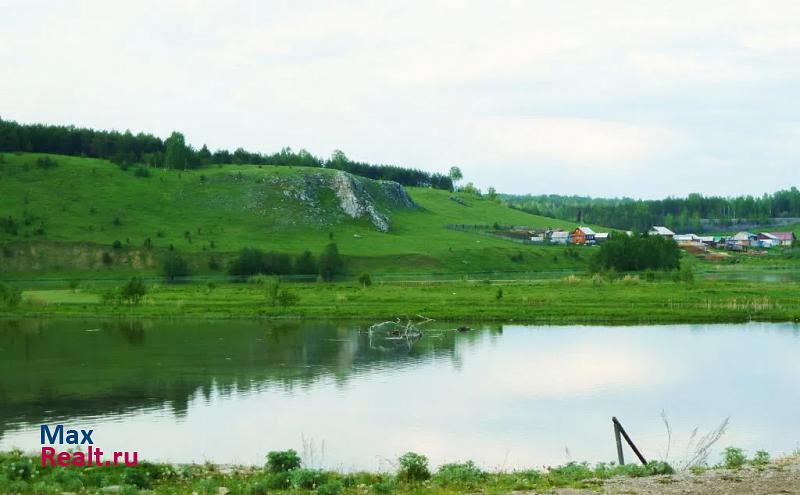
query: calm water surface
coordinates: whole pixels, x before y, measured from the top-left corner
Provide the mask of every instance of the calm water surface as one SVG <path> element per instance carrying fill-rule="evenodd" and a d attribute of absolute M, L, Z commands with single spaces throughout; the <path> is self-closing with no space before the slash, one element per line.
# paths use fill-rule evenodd
<path fill-rule="evenodd" d="M 800 326 L 792 324 L 698 325 L 603 327 L 476 325 L 471 333 L 459 333 L 441 324 L 428 324 L 424 337 L 409 347 L 367 336 L 364 323 L 293 322 L 42 320 L 0 321 L 0 449 L 18 447 L 35 452 L 39 447 L 39 424 L 60 422 L 75 428 L 93 428 L 95 444 L 106 450 L 136 450 L 146 459 L 179 462 L 261 463 L 267 450 L 295 448 L 311 466 L 339 469 L 393 469 L 389 460 L 410 449 L 428 455 L 433 463 L 472 459 L 487 469 L 542 466 L 574 460 L 609 461 L 616 458 L 610 416 L 617 415 L 648 457 L 658 458 L 666 452 L 666 433 L 660 416 L 663 409 L 673 428 L 672 462 L 683 460 L 693 428 L 709 431 L 730 415 L 730 427 L 719 446 L 735 445 L 749 450 L 768 449 L 774 456 L 800 448 Z"/>

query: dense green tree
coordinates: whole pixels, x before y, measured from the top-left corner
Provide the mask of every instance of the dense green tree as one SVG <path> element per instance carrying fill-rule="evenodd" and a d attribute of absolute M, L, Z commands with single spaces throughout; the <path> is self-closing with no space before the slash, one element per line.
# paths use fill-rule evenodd
<path fill-rule="evenodd" d="M 168 281 L 173 282 L 178 278 L 189 276 L 190 272 L 189 265 L 185 258 L 174 252 L 170 252 L 164 260 L 163 268 L 163 272 Z"/>
<path fill-rule="evenodd" d="M 661 236 L 635 235 L 631 236 L 614 232 L 608 241 L 602 243 L 590 261 L 590 269 L 595 272 L 611 270 L 620 271 L 657 270 L 673 270 L 680 267 L 680 250 L 674 241 Z"/>
<path fill-rule="evenodd" d="M 304 274 L 309 275 L 318 273 L 316 260 L 313 255 L 310 251 L 306 250 L 296 259 L 294 267 L 294 273 L 299 274 Z"/>
<path fill-rule="evenodd" d="M 184 135 L 178 132 L 173 132 L 165 142 L 165 165 L 167 168 L 178 169 L 186 169 L 189 165 L 189 150 L 186 145 Z"/>
<path fill-rule="evenodd" d="M 337 245 L 334 243 L 327 244 L 319 258 L 319 273 L 323 280 L 327 281 L 331 281 L 336 275 L 341 274 L 344 270 L 344 263 L 339 253 Z"/>

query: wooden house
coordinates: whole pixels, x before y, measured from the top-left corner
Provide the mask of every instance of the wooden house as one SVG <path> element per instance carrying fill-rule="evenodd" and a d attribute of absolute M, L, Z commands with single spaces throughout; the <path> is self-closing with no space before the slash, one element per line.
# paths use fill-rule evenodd
<path fill-rule="evenodd" d="M 595 244 L 595 237 L 596 233 L 592 229 L 588 227 L 579 226 L 571 232 L 572 243 L 584 245 L 585 244 Z"/>

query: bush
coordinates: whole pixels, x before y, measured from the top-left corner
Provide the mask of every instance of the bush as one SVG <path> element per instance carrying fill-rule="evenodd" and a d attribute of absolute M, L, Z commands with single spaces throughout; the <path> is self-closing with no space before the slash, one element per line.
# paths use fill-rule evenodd
<path fill-rule="evenodd" d="M 190 272 L 188 262 L 181 256 L 174 252 L 170 252 L 165 259 L 163 267 L 163 272 L 168 281 L 174 282 L 176 278 L 189 276 Z"/>
<path fill-rule="evenodd" d="M 401 481 L 412 482 L 424 481 L 430 478 L 431 474 L 428 467 L 428 460 L 425 456 L 411 452 L 407 452 L 398 459 L 400 466 L 398 473 L 398 477 Z"/>
<path fill-rule="evenodd" d="M 146 294 L 147 290 L 141 278 L 137 277 L 133 277 L 124 285 L 120 293 L 121 299 L 135 305 L 139 304 Z"/>
<path fill-rule="evenodd" d="M 272 252 L 265 253 L 260 250 L 252 248 L 246 248 L 241 251 L 237 257 L 231 263 L 229 267 L 229 274 L 234 275 L 243 276 L 261 274 L 273 274 L 280 275 L 290 273 L 292 267 L 290 258 L 287 254 Z"/>
<path fill-rule="evenodd" d="M 311 490 L 315 489 L 328 481 L 328 474 L 320 470 L 303 468 L 299 468 L 290 471 L 289 476 L 291 486 L 298 489 L 306 489 Z"/>
<path fill-rule="evenodd" d="M 770 456 L 768 452 L 762 450 L 758 450 L 755 454 L 751 462 L 754 466 L 767 466 L 770 462 Z"/>
<path fill-rule="evenodd" d="M 278 292 L 277 297 L 277 304 L 282 307 L 296 306 L 299 301 L 299 296 L 295 293 L 285 288 L 283 288 Z"/>
<path fill-rule="evenodd" d="M 465 463 L 460 463 L 446 464 L 441 466 L 433 478 L 436 483 L 442 486 L 465 486 L 467 487 L 477 485 L 486 479 L 487 475 L 470 460 Z"/>
<path fill-rule="evenodd" d="M 112 244 L 111 248 L 115 250 L 119 250 L 122 248 L 122 244 L 120 240 L 115 240 Z"/>
<path fill-rule="evenodd" d="M 368 287 L 372 285 L 372 281 L 371 276 L 367 273 L 363 273 L 365 274 L 360 275 L 358 279 L 359 284 L 364 288 Z"/>
<path fill-rule="evenodd" d="M 148 169 L 143 167 L 137 167 L 135 171 L 134 170 L 134 175 L 135 177 L 146 178 L 150 177 L 150 173 Z"/>
<path fill-rule="evenodd" d="M 498 287 L 498 288 L 495 295 L 495 299 L 498 301 L 502 300 L 503 298 L 503 291 L 502 287 Z"/>
<path fill-rule="evenodd" d="M 35 163 L 38 168 L 45 169 L 49 169 L 54 168 L 58 166 L 58 162 L 50 157 L 45 156 L 45 157 L 38 157 Z"/>
<path fill-rule="evenodd" d="M 286 487 L 276 487 L 270 486 L 270 483 L 265 479 L 259 480 L 252 484 L 248 487 L 247 492 L 250 495 L 268 495 L 270 489 L 281 489 Z"/>
<path fill-rule="evenodd" d="M 126 468 L 123 479 L 126 484 L 133 485 L 140 489 L 149 489 L 151 485 L 151 481 L 146 471 L 138 468 Z"/>
<path fill-rule="evenodd" d="M 728 469 L 739 469 L 747 462 L 747 458 L 744 454 L 742 449 L 733 447 L 728 447 L 724 449 L 723 456 L 723 466 Z"/>
<path fill-rule="evenodd" d="M 0 282 L 0 305 L 7 307 L 15 307 L 21 302 L 22 298 L 22 293 L 18 288 L 7 285 Z"/>
<path fill-rule="evenodd" d="M 342 482 L 338 480 L 329 480 L 317 487 L 316 493 L 319 495 L 339 495 L 343 491 L 344 487 Z"/>
<path fill-rule="evenodd" d="M 210 256 L 207 263 L 210 270 L 216 271 L 220 269 L 221 268 L 221 264 L 219 260 L 216 256 L 212 255 L 213 256 Z"/>
<path fill-rule="evenodd" d="M 267 454 L 267 471 L 274 473 L 279 473 L 289 471 L 300 468 L 301 464 L 301 460 L 296 451 L 292 449 L 284 451 L 272 451 Z"/>
<path fill-rule="evenodd" d="M 109 252 L 103 252 L 101 257 L 102 261 L 103 264 L 107 266 L 112 264 L 113 263 L 113 259 Z"/>
<path fill-rule="evenodd" d="M 690 284 L 694 282 L 694 272 L 691 266 L 687 265 L 683 265 L 680 270 L 680 279 L 685 283 L 690 283 Z"/>

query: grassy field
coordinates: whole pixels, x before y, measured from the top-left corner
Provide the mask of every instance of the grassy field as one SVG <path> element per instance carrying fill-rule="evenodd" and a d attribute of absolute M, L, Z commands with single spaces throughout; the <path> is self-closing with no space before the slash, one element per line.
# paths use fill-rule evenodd
<path fill-rule="evenodd" d="M 74 290 L 28 290 L 23 292 L 21 305 L 5 310 L 6 316 L 47 316 L 249 318 L 349 318 L 378 320 L 421 315 L 435 319 L 468 322 L 472 320 L 568 324 L 597 324 L 770 321 L 800 321 L 800 283 L 766 283 L 734 281 L 698 281 L 690 283 L 664 280 L 649 282 L 630 276 L 614 280 L 596 276 L 591 278 L 571 276 L 563 279 L 536 281 L 498 282 L 471 280 L 451 282 L 378 283 L 366 288 L 354 283 L 284 283 L 282 287 L 297 298 L 296 302 L 285 305 L 268 300 L 264 287 L 256 283 L 196 284 L 149 284 L 147 294 L 139 305 L 109 299 L 114 291 L 106 286 L 87 286 Z"/>
<path fill-rule="evenodd" d="M 524 213 L 475 195 L 423 188 L 406 188 L 419 209 L 390 208 L 371 180 L 362 180 L 392 224 L 388 233 L 379 232 L 367 219 L 354 220 L 342 214 L 333 190 L 316 190 L 315 203 L 304 202 L 284 192 L 318 178 L 337 173 L 333 170 L 284 167 L 228 165 L 192 171 L 150 170 L 150 177 L 137 177 L 133 169 L 125 171 L 107 161 L 80 157 L 52 156 L 59 165 L 45 169 L 36 166 L 37 154 L 6 154 L 0 164 L 0 218 L 12 217 L 18 225 L 16 236 L 0 228 L 0 242 L 5 243 L 0 258 L 0 270 L 6 278 L 36 277 L 46 273 L 98 277 L 112 273 L 155 274 L 169 245 L 189 258 L 195 273 L 211 273 L 207 261 L 214 253 L 224 262 L 234 253 L 247 246 L 299 255 L 305 248 L 317 254 L 333 237 L 352 272 L 430 272 L 535 271 L 582 269 L 587 263 L 583 252 L 576 257 L 561 256 L 563 248 L 527 246 L 479 232 L 463 232 L 445 228 L 449 224 L 495 224 L 571 228 L 575 224 Z M 103 252 L 111 254 L 111 262 L 102 263 Z"/>

